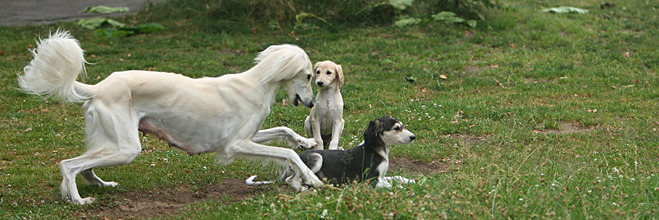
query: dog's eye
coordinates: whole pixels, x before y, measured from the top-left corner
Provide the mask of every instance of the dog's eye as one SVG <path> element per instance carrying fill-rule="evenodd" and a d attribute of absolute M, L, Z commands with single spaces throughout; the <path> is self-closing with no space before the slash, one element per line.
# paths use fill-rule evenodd
<path fill-rule="evenodd" d="M 401 127 L 395 127 L 394 130 L 396 131 L 400 131 L 401 129 Z"/>
<path fill-rule="evenodd" d="M 307 75 L 307 80 L 310 80 L 311 79 L 311 75 Z"/>
<path fill-rule="evenodd" d="M 333 73 L 330 71 L 325 72 L 328 74 L 326 75 L 331 75 Z"/>
<path fill-rule="evenodd" d="M 317 74 L 321 74 L 319 73 L 322 71 L 318 70 L 316 72 Z"/>

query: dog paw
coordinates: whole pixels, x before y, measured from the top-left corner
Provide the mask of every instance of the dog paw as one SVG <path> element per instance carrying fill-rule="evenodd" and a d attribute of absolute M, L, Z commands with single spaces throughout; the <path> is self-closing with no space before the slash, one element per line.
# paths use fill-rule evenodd
<path fill-rule="evenodd" d="M 305 184 L 311 186 L 315 188 L 319 188 L 323 186 L 325 184 L 322 181 L 318 180 L 309 180 L 305 182 Z"/>
<path fill-rule="evenodd" d="M 119 184 L 115 182 L 91 182 L 85 181 L 86 185 L 90 186 L 103 187 L 115 187 Z"/>
<path fill-rule="evenodd" d="M 77 200 L 72 200 L 74 201 L 69 200 L 70 203 L 77 205 L 84 205 L 93 203 L 95 200 L 95 198 L 91 197 L 86 197 L 88 198 L 84 198 Z"/>
<path fill-rule="evenodd" d="M 318 144 L 315 139 L 311 138 L 307 138 L 309 139 L 304 139 L 298 140 L 299 146 L 298 144 L 298 148 L 302 149 L 303 150 L 313 149 L 317 147 L 318 145 Z"/>
<path fill-rule="evenodd" d="M 100 184 L 100 186 L 107 187 L 115 187 L 119 184 L 115 182 L 102 182 L 104 183 Z"/>

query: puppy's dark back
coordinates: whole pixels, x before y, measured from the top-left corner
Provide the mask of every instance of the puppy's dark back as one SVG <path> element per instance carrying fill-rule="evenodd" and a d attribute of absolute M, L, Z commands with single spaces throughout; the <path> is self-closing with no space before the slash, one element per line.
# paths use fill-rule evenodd
<path fill-rule="evenodd" d="M 315 153 L 320 154 L 323 158 L 322 168 L 317 174 L 319 178 L 327 178 L 327 183 L 340 184 L 338 185 L 349 183 L 353 181 L 362 182 L 371 179 L 377 179 L 378 175 L 377 166 L 385 160 L 371 148 L 361 145 L 344 151 L 340 150 L 312 150 L 303 152 L 299 155 L 303 162 L 309 166 L 311 166 L 309 159 L 311 154 Z"/>

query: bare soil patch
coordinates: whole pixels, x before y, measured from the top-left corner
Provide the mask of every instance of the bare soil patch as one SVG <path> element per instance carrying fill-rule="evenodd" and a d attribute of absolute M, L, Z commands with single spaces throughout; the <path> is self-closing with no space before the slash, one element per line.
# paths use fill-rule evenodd
<path fill-rule="evenodd" d="M 259 186 L 255 187 L 246 185 L 243 179 L 226 179 L 221 182 L 216 184 L 210 184 L 193 190 L 187 186 L 183 186 L 171 189 L 158 189 L 147 191 L 127 192 L 117 196 L 123 197 L 123 201 L 113 204 L 103 205 L 90 212 L 91 216 L 98 216 L 103 218 L 112 219 L 155 218 L 161 217 L 170 216 L 179 212 L 181 207 L 185 205 L 209 199 L 224 201 L 228 203 L 238 202 L 254 196 L 262 192 L 276 188 L 283 193 L 292 193 L 295 191 L 285 184 L 281 184 L 272 186 Z M 409 174 L 415 174 L 432 175 L 444 172 L 449 166 L 442 162 L 435 161 L 428 163 L 418 161 L 414 161 L 407 158 L 391 158 L 389 172 L 403 172 Z"/>
<path fill-rule="evenodd" d="M 585 133 L 592 130 L 594 128 L 592 127 L 582 127 L 579 125 L 571 123 L 561 122 L 558 127 L 560 129 L 540 130 L 534 130 L 534 133 L 541 134 L 561 134 L 580 133 Z"/>

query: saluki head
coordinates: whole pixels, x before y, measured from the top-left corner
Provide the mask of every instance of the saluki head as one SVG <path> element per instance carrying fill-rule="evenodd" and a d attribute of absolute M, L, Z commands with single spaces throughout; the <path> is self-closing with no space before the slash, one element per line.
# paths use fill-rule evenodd
<path fill-rule="evenodd" d="M 257 73 L 262 74 L 261 84 L 276 83 L 283 83 L 287 91 L 289 99 L 294 106 L 297 106 L 299 102 L 308 107 L 313 107 L 314 103 L 314 95 L 311 87 L 312 67 L 309 57 L 304 50 L 297 46 L 288 44 L 274 45 L 269 47 L 260 53 L 255 59 L 257 65 L 253 68 Z"/>
<path fill-rule="evenodd" d="M 411 132 L 404 128 L 403 124 L 397 119 L 393 117 L 389 116 L 383 116 L 370 122 L 366 129 L 364 133 L 364 139 L 365 143 L 370 144 L 383 144 L 387 146 L 404 144 L 408 144 L 415 139 L 415 135 Z"/>
<path fill-rule="evenodd" d="M 316 63 L 314 67 L 314 80 L 315 84 L 319 86 L 320 88 L 324 88 L 329 86 L 333 83 L 338 83 L 338 89 L 343 85 L 344 81 L 342 66 L 328 60 L 320 62 Z"/>

